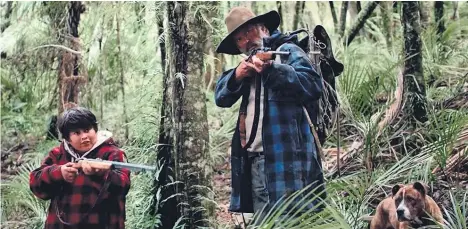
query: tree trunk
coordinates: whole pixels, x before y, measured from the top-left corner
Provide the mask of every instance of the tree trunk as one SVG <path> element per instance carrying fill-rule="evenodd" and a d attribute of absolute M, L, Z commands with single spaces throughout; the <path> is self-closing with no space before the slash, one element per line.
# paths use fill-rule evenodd
<path fill-rule="evenodd" d="M 98 69 L 99 79 L 99 83 L 102 88 L 101 89 L 99 93 L 100 99 L 100 120 L 104 120 L 104 101 L 106 90 L 104 89 L 105 81 L 102 71 L 103 66 L 99 65 Z M 104 29 L 105 21 L 105 15 L 103 15 L 103 16 L 100 29 L 101 29 L 99 36 L 99 53 L 103 54 L 102 53 L 103 47 L 102 48 L 102 43 L 104 35 L 105 27 Z"/>
<path fill-rule="evenodd" d="M 277 9 L 281 19 L 280 28 L 281 32 L 284 32 L 284 25 L 285 23 L 282 12 L 282 5 L 281 1 L 276 1 Z"/>
<path fill-rule="evenodd" d="M 404 49 L 405 55 L 404 74 L 405 105 L 404 112 L 421 122 L 427 121 L 425 86 L 422 63 L 422 47 L 420 33 L 421 30 L 419 12 L 419 4 L 416 2 L 402 2 L 403 6 L 402 21 L 404 32 Z"/>
<path fill-rule="evenodd" d="M 134 4 L 134 8 L 135 14 L 137 18 L 137 26 L 134 27 L 134 33 L 140 30 L 143 25 L 144 27 L 144 23 L 145 7 L 145 2 L 135 2 Z"/>
<path fill-rule="evenodd" d="M 217 56 L 214 49 L 216 47 L 212 44 L 219 42 L 213 36 L 214 29 L 207 29 L 207 38 L 205 44 L 204 53 L 206 53 L 210 56 L 209 63 L 205 64 L 206 68 L 205 73 L 205 87 L 206 91 L 212 90 L 213 82 L 216 77 L 216 62 L 217 62 L 216 58 Z M 221 7 L 221 3 L 217 1 L 213 1 L 206 4 L 208 9 L 206 13 L 206 17 L 209 18 L 211 24 L 213 28 L 219 28 L 225 25 L 219 20 L 211 20 L 222 17 Z M 258 8 L 258 5 L 254 4 L 256 2 L 252 2 L 252 8 Z"/>
<path fill-rule="evenodd" d="M 67 17 L 67 10 L 56 10 L 59 9 L 64 9 L 69 7 L 67 2 L 44 2 L 42 7 L 46 13 L 49 18 L 50 23 L 51 31 L 54 31 L 55 41 L 57 44 L 61 44 L 67 46 L 65 42 L 64 35 L 68 32 L 66 21 L 62 19 Z M 62 99 L 62 72 L 64 71 L 63 67 L 68 65 L 63 65 L 63 56 L 65 56 L 65 52 L 61 51 L 55 51 L 58 58 L 59 66 L 57 70 L 58 73 L 56 87 L 55 91 L 59 96 L 51 101 L 51 106 L 55 105 L 53 101 L 57 101 L 57 107 L 58 113 L 50 117 L 48 125 L 48 129 L 46 135 L 46 139 L 50 140 L 59 138 L 59 135 L 57 127 L 57 118 L 63 110 Z"/>
<path fill-rule="evenodd" d="M 356 1 L 356 7 L 357 13 L 360 13 L 361 11 L 361 2 L 360 1 Z"/>
<path fill-rule="evenodd" d="M 167 2 L 168 29 L 166 44 L 168 66 L 164 92 L 164 106 L 165 118 L 160 137 L 166 142 L 171 142 L 172 148 L 164 150 L 164 155 L 169 162 L 166 161 L 164 171 L 166 177 L 160 176 L 159 182 L 168 182 L 170 173 L 174 172 L 172 177 L 181 183 L 174 184 L 175 189 L 167 188 L 162 198 L 178 193 L 177 198 L 171 198 L 171 206 L 164 207 L 170 212 L 163 212 L 166 223 L 163 222 L 163 228 L 172 228 L 175 222 L 179 217 L 183 217 L 182 223 L 188 228 L 195 228 L 208 225 L 207 217 L 211 213 L 205 210 L 202 201 L 206 200 L 210 189 L 210 171 L 206 163 L 208 155 L 208 129 L 203 80 L 203 54 L 207 33 L 205 23 L 201 18 L 195 19 L 187 17 L 188 2 Z M 190 26 L 197 29 L 197 39 L 190 37 L 187 24 L 189 20 L 197 26 Z M 200 37 L 200 33 L 205 35 Z M 164 206 L 168 205 L 167 201 Z"/>
<path fill-rule="evenodd" d="M 166 54 L 165 41 L 164 24 L 163 25 L 164 20 L 165 19 L 161 18 L 157 20 L 158 34 L 159 39 L 158 40 L 160 52 L 161 60 L 161 70 L 163 73 L 165 77 L 166 74 Z"/>
<path fill-rule="evenodd" d="M 185 119 L 184 100 L 184 94 L 187 83 L 188 63 L 188 31 L 186 21 L 186 13 L 189 2 L 167 2 L 168 21 L 170 26 L 168 35 L 166 41 L 166 45 L 168 66 L 168 70 L 170 82 L 168 82 L 168 95 L 167 100 L 172 104 L 171 111 L 172 125 L 174 128 L 171 137 L 173 140 L 173 148 L 172 155 L 174 156 L 175 162 L 173 170 L 175 171 L 175 181 L 180 181 L 183 183 L 176 185 L 176 192 L 182 196 L 177 197 L 177 204 L 178 214 L 182 217 L 188 217 L 181 223 L 189 227 L 190 219 L 190 215 L 189 206 L 186 206 L 187 203 L 185 190 L 188 185 L 184 183 L 184 177 L 181 177 L 182 170 L 181 165 L 185 168 L 185 164 L 182 164 L 182 152 L 185 142 L 185 136 L 183 136 L 183 120 Z"/>
<path fill-rule="evenodd" d="M 209 131 L 207 117 L 207 110 L 205 100 L 205 88 L 203 77 L 205 61 L 204 57 L 206 53 L 204 53 L 208 37 L 208 26 L 200 13 L 206 14 L 209 12 L 204 12 L 198 11 L 200 14 L 190 14 L 188 21 L 188 27 L 194 29 L 188 32 L 188 67 L 186 72 L 187 76 L 183 95 L 181 120 L 179 126 L 181 126 L 180 133 L 180 144 L 178 145 L 179 180 L 183 182 L 184 186 L 182 199 L 184 204 L 180 204 L 183 216 L 187 218 L 188 228 L 210 227 L 209 222 L 214 214 L 214 206 L 205 206 L 210 202 L 205 200 L 213 200 L 211 180 L 212 171 L 208 163 L 209 159 Z M 192 2 L 192 4 L 209 6 L 204 8 L 210 8 L 214 2 Z"/>
<path fill-rule="evenodd" d="M 351 21 L 352 22 L 356 20 L 357 16 L 359 13 L 356 1 L 350 1 L 348 4 L 348 13 L 347 20 Z"/>
<path fill-rule="evenodd" d="M 333 1 L 329 1 L 329 4 L 332 16 L 334 26 L 336 34 L 337 32 L 338 34 L 338 27 L 339 29 L 338 21 L 336 13 L 334 6 L 334 2 Z"/>
<path fill-rule="evenodd" d="M 213 76 L 208 84 L 208 89 L 212 91 L 216 90 L 215 89 L 216 83 L 218 79 L 217 77 L 222 74 L 223 71 L 224 73 L 224 67 L 226 64 L 225 54 L 217 54 L 219 53 L 215 54 L 214 68 L 214 72 Z"/>
<path fill-rule="evenodd" d="M 170 70 L 166 66 L 167 55 L 166 50 L 166 38 L 170 37 L 168 35 L 170 26 L 163 24 L 165 16 L 161 15 L 157 22 L 158 28 L 159 41 L 161 60 L 161 66 L 163 74 L 163 86 L 162 101 L 160 113 L 160 118 L 159 133 L 157 151 L 157 161 L 161 163 L 161 166 L 159 175 L 154 182 L 154 203 L 150 212 L 154 215 L 160 214 L 161 218 L 161 228 L 173 228 L 180 215 L 177 208 L 177 200 L 174 196 L 176 193 L 176 188 L 170 178 L 175 176 L 175 159 L 172 153 L 174 149 L 173 146 L 174 140 L 171 133 L 173 133 L 174 129 L 172 121 L 172 113 L 171 111 L 172 103 L 168 98 L 172 96 L 171 88 L 174 87 L 168 72 Z M 158 203 L 158 190 L 161 190 L 161 200 L 167 200 L 163 203 Z M 174 7 L 174 3 L 169 1 L 166 5 L 171 4 L 172 10 Z M 170 14 L 166 9 L 166 15 Z M 168 31 L 168 33 L 165 33 L 165 27 Z"/>
<path fill-rule="evenodd" d="M 391 8 L 391 2 L 383 1 L 379 3 L 382 7 L 381 6 L 382 24 L 384 29 L 384 33 L 386 40 L 387 48 L 391 49 L 393 37 L 393 28 L 392 23 L 393 25 L 393 20 Z"/>
<path fill-rule="evenodd" d="M 129 124 L 128 117 L 126 111 L 125 87 L 124 70 L 124 68 L 122 58 L 121 40 L 120 33 L 120 14 L 119 12 L 116 16 L 116 40 L 118 49 L 118 53 L 117 54 L 119 63 L 120 71 L 120 90 L 122 94 L 123 114 L 124 120 L 125 132 L 124 134 L 125 140 L 128 140 L 129 135 L 128 122 Z"/>
<path fill-rule="evenodd" d="M 437 30 L 438 38 L 439 40 L 445 30 L 444 10 L 444 2 L 442 1 L 435 1 L 434 8 L 434 13 L 435 21 L 437 25 Z"/>
<path fill-rule="evenodd" d="M 65 110 L 78 105 L 79 89 L 80 85 L 86 82 L 86 72 L 83 68 L 80 76 L 79 65 L 81 61 L 81 56 L 70 52 L 64 51 L 61 62 L 60 69 L 60 76 L 61 85 L 59 107 L 59 116 Z M 69 37 L 68 47 L 76 51 L 81 51 L 81 47 L 78 32 L 78 28 L 80 20 L 80 16 L 85 10 L 85 6 L 79 1 L 74 1 L 69 3 L 68 14 L 68 31 Z"/>
<path fill-rule="evenodd" d="M 6 9 L 2 19 L 3 19 L 1 23 L 0 30 L 2 34 L 10 25 L 11 23 L 10 17 L 13 10 L 13 3 L 12 1 L 8 1 L 1 4 L 6 4 Z"/>
<path fill-rule="evenodd" d="M 357 21 L 358 16 L 361 10 L 361 5 L 359 1 L 350 1 L 348 4 L 348 12 L 347 21 L 353 22 Z M 365 28 L 363 26 L 358 32 L 357 36 L 364 36 L 365 32 Z M 369 33 L 369 37 L 372 37 L 371 33 L 370 35 Z M 345 37 L 346 35 L 346 33 L 344 35 Z M 345 32 L 347 31 L 346 30 L 345 28 Z"/>
<path fill-rule="evenodd" d="M 374 10 L 377 6 L 379 2 L 374 1 L 368 3 L 358 16 L 357 20 L 351 28 L 347 34 L 348 34 L 348 38 L 344 40 L 344 45 L 347 46 L 351 43 L 360 30 L 364 25 L 366 21 L 371 15 Z"/>
<path fill-rule="evenodd" d="M 394 1 L 392 2 L 393 12 L 398 14 L 399 12 L 400 5 L 398 1 Z"/>
<path fill-rule="evenodd" d="M 430 2 L 420 1 L 422 2 L 418 2 L 420 5 L 420 11 L 421 27 L 424 29 L 428 28 L 430 24 L 430 9 L 431 7 Z"/>
<path fill-rule="evenodd" d="M 295 6 L 295 12 L 293 24 L 293 30 L 297 30 L 302 16 L 301 12 L 302 4 L 306 3 L 303 1 L 296 1 Z"/>
<path fill-rule="evenodd" d="M 459 10 L 458 12 L 459 7 L 459 3 L 456 1 L 454 1 L 452 2 L 453 6 L 453 15 L 451 16 L 451 20 L 458 20 L 459 16 Z"/>
<path fill-rule="evenodd" d="M 301 14 L 302 20 L 299 21 L 301 21 L 300 25 L 302 28 L 306 28 L 306 25 L 304 21 L 307 19 L 304 16 L 305 6 L 306 2 L 304 1 L 302 1 L 301 4 L 301 12 L 300 10 Z"/>
<path fill-rule="evenodd" d="M 346 19 L 348 6 L 349 2 L 347 1 L 343 1 L 342 4 L 340 15 L 340 22 L 339 37 L 342 38 L 343 38 L 346 27 Z"/>

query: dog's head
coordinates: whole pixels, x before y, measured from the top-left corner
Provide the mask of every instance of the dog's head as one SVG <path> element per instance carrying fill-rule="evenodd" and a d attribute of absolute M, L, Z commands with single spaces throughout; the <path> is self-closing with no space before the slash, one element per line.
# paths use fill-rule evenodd
<path fill-rule="evenodd" d="M 417 182 L 412 185 L 402 186 L 404 185 L 395 185 L 392 189 L 393 198 L 395 202 L 396 210 L 396 214 L 399 222 L 406 221 L 419 221 L 419 216 L 423 213 L 425 206 L 425 196 L 427 192 L 425 187 L 421 182 Z"/>

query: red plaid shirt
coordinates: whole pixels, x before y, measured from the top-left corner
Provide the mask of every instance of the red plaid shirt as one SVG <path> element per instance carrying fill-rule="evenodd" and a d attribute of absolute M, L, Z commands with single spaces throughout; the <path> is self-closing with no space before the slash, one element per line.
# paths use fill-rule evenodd
<path fill-rule="evenodd" d="M 48 155 L 43 161 L 41 166 L 30 173 L 30 188 L 35 195 L 40 198 L 46 200 L 51 200 L 45 225 L 45 229 L 79 229 L 83 228 L 90 229 L 98 228 L 103 229 L 125 229 L 125 208 L 126 196 L 130 187 L 130 171 L 126 169 L 115 169 L 108 172 L 104 175 L 86 175 L 82 172 L 78 175 L 73 183 L 69 183 L 64 180 L 59 166 L 71 162 L 71 155 L 66 152 L 62 143 L 61 145 L 51 150 Z M 116 147 L 112 139 L 110 139 L 103 143 L 86 156 L 88 158 L 100 158 L 106 160 L 124 162 L 124 152 Z M 61 220 L 66 223 L 71 225 L 62 224 Z"/>

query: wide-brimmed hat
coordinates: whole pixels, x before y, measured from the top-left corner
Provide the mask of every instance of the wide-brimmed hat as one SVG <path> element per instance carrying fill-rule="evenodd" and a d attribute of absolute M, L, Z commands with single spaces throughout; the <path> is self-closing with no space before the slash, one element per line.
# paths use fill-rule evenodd
<path fill-rule="evenodd" d="M 249 24 L 263 23 L 270 32 L 270 34 L 277 29 L 280 23 L 280 16 L 278 12 L 274 10 L 264 14 L 257 16 L 249 9 L 245 7 L 234 7 L 228 14 L 225 20 L 225 22 L 228 31 L 228 35 L 223 39 L 219 45 L 216 50 L 217 53 L 222 53 L 234 55 L 241 54 L 240 50 L 238 49 L 236 44 L 233 38 L 233 34 L 239 30 L 243 26 Z"/>

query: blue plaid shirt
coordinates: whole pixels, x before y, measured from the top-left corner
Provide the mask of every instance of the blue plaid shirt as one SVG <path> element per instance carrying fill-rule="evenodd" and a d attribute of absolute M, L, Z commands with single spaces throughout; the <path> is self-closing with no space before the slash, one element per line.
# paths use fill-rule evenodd
<path fill-rule="evenodd" d="M 265 89 L 264 112 L 262 135 L 265 158 L 265 169 L 270 203 L 269 207 L 273 206 L 281 197 L 286 196 L 311 184 L 310 190 L 322 185 L 318 190 L 324 190 L 324 184 L 320 158 L 317 153 L 313 136 L 302 106 L 319 99 L 321 94 L 322 86 L 321 78 L 314 69 L 305 52 L 299 47 L 292 43 L 287 43 L 280 47 L 280 51 L 288 51 L 291 55 L 281 56 L 281 63 L 273 63 L 271 67 L 261 74 L 263 85 Z M 240 83 L 235 83 L 235 68 L 223 73 L 216 85 L 215 101 L 218 107 L 230 107 L 242 97 L 237 126 L 232 141 L 231 161 L 232 169 L 232 187 L 230 207 L 230 211 L 237 212 L 253 212 L 251 188 L 250 162 L 246 151 L 243 147 L 245 143 L 245 119 L 250 87 L 253 77 L 244 78 Z"/>

